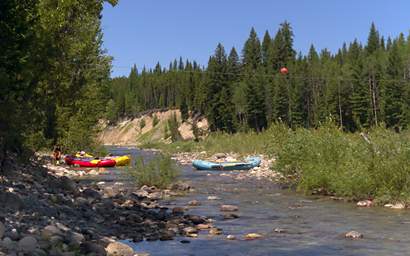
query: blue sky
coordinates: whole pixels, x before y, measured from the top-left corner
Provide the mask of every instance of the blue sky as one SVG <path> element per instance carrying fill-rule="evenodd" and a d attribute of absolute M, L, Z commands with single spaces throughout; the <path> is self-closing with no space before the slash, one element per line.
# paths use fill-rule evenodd
<path fill-rule="evenodd" d="M 311 44 L 315 45 L 317 49 L 328 48 L 333 52 L 339 48 L 343 42 L 350 42 L 356 38 L 363 42 L 366 41 L 371 22 L 374 21 L 382 35 L 396 37 L 401 31 L 407 35 L 410 28 L 410 0 L 404 0 L 281 0 L 144 0 L 120 0 L 120 4 L 113 8 L 106 3 L 103 13 L 104 46 L 110 55 L 114 57 L 112 76 L 128 75 L 132 65 L 136 64 L 138 68 L 147 67 L 153 67 L 158 61 L 167 67 L 170 61 L 181 56 L 185 59 L 195 60 L 205 66 L 208 59 L 220 41 L 228 51 L 233 46 L 240 51 L 249 34 L 251 27 L 255 28 L 261 40 L 266 29 L 273 36 L 276 32 L 280 23 L 286 20 L 290 22 L 294 31 L 294 48 L 298 51 L 306 52 Z"/>

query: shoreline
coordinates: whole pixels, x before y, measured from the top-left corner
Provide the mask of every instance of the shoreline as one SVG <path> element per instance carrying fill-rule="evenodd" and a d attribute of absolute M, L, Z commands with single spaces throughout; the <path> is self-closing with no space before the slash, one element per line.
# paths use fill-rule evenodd
<path fill-rule="evenodd" d="M 61 166 L 52 166 L 48 156 L 36 155 L 37 159 L 32 160 L 30 164 L 21 164 L 14 160 L 9 160 L 9 165 L 0 185 L 0 255 L 16 255 L 20 253 L 35 253 L 32 255 L 46 255 L 53 254 L 73 255 L 94 253 L 96 255 L 132 255 L 136 254 L 131 247 L 120 242 L 124 240 L 140 241 L 171 240 L 178 236 L 189 236 L 186 230 L 195 227 L 200 224 L 208 224 L 209 220 L 199 216 L 185 214 L 184 209 L 169 209 L 161 205 L 159 201 L 165 197 L 177 196 L 184 193 L 188 193 L 191 188 L 188 184 L 177 182 L 169 190 L 161 190 L 154 187 L 145 186 L 138 188 L 131 186 L 127 187 L 121 182 L 112 181 L 110 185 L 103 181 L 99 181 L 96 177 L 107 170 L 78 171 Z M 86 177 L 87 182 L 76 179 Z M 114 254 L 119 252 L 128 252 L 128 254 Z"/>

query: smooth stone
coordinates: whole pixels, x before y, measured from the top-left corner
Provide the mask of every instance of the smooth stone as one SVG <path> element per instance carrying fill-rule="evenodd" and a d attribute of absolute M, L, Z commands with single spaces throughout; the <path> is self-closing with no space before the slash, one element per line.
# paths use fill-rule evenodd
<path fill-rule="evenodd" d="M 357 206 L 360 207 L 369 207 L 373 205 L 373 202 L 370 200 L 365 200 L 357 202 Z"/>
<path fill-rule="evenodd" d="M 234 211 L 238 211 L 238 207 L 234 205 L 221 205 L 220 207 L 220 211 L 230 212 Z"/>
<path fill-rule="evenodd" d="M 200 202 L 196 200 L 191 200 L 193 201 L 188 202 L 188 206 L 199 206 L 202 204 Z"/>
<path fill-rule="evenodd" d="M 239 215 L 238 215 L 234 213 L 224 213 L 223 215 L 223 219 L 227 220 L 230 219 L 234 219 L 239 218 Z"/>
<path fill-rule="evenodd" d="M 222 233 L 222 229 L 218 228 L 212 228 L 209 230 L 209 234 L 212 235 L 221 235 Z"/>
<path fill-rule="evenodd" d="M 256 233 L 248 233 L 250 234 L 246 234 L 245 237 L 246 240 L 251 240 L 258 239 L 264 237 L 260 234 Z"/>
<path fill-rule="evenodd" d="M 107 253 L 104 247 L 98 244 L 90 242 L 85 242 L 80 245 L 80 252 L 85 255 L 86 254 L 91 254 L 100 256 L 104 256 L 108 254 Z"/>
<path fill-rule="evenodd" d="M 195 227 L 199 230 L 204 230 L 209 229 L 212 227 L 208 224 L 199 224 Z"/>
<path fill-rule="evenodd" d="M 24 208 L 24 204 L 23 201 L 20 196 L 14 193 L 8 192 L 1 192 L 0 190 L 0 208 L 8 210 L 17 211 L 18 211 Z"/>
<path fill-rule="evenodd" d="M 43 239 L 49 239 L 53 236 L 63 236 L 63 234 L 61 230 L 57 227 L 54 225 L 48 225 L 41 231 L 41 235 Z"/>
<path fill-rule="evenodd" d="M 287 231 L 285 229 L 277 228 L 276 227 L 273 231 L 276 233 L 284 233 Z"/>
<path fill-rule="evenodd" d="M 208 196 L 207 199 L 210 200 L 221 200 L 221 198 L 217 196 Z"/>
<path fill-rule="evenodd" d="M 175 207 L 172 209 L 172 213 L 178 215 L 183 215 L 185 211 L 184 208 L 180 207 Z"/>
<path fill-rule="evenodd" d="M 3 223 L 1 221 L 0 224 L 0 239 L 2 239 L 5 233 L 5 227 Z"/>
<path fill-rule="evenodd" d="M 3 247 L 9 250 L 14 250 L 16 248 L 16 244 L 11 238 L 7 237 L 5 237 L 2 241 L 2 247 Z"/>
<path fill-rule="evenodd" d="M 227 235 L 226 239 L 229 240 L 236 240 L 236 237 L 233 235 Z"/>
<path fill-rule="evenodd" d="M 354 239 L 359 239 L 363 238 L 363 234 L 360 233 L 356 231 L 351 231 L 345 234 L 345 238 Z"/>
<path fill-rule="evenodd" d="M 18 246 L 19 250 L 26 252 L 31 252 L 35 250 L 37 248 L 38 244 L 37 240 L 33 237 L 31 236 L 27 236 L 23 238 L 18 242 Z"/>
<path fill-rule="evenodd" d="M 134 254 L 134 250 L 129 246 L 123 243 L 117 242 L 113 242 L 115 243 L 110 243 L 106 248 L 107 255 L 110 256 L 133 256 Z"/>

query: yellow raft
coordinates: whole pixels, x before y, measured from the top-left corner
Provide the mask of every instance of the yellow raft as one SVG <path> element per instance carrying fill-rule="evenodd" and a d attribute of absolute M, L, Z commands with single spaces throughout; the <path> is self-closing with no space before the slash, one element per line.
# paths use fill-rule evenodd
<path fill-rule="evenodd" d="M 115 160 L 116 164 L 116 166 L 125 166 L 130 164 L 131 162 L 131 157 L 129 155 L 126 155 L 122 156 L 115 156 L 111 158 L 111 159 Z"/>

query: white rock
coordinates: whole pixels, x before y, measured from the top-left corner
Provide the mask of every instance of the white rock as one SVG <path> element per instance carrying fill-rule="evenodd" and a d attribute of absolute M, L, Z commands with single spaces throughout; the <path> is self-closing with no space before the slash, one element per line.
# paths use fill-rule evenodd
<path fill-rule="evenodd" d="M 208 196 L 208 198 L 206 199 L 211 200 L 220 200 L 222 199 L 216 196 Z"/>
<path fill-rule="evenodd" d="M 123 243 L 117 242 L 113 242 L 115 243 L 110 243 L 106 248 L 107 255 L 110 256 L 133 256 L 134 254 L 134 250 L 129 246 Z"/>

